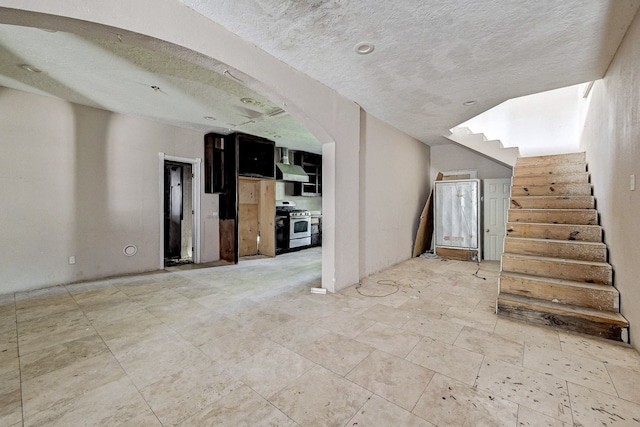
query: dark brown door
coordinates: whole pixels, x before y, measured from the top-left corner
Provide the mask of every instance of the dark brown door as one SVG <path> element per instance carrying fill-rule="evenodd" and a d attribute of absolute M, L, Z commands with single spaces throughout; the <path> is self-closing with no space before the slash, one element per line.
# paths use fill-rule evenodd
<path fill-rule="evenodd" d="M 175 259 L 180 258 L 181 252 L 181 239 L 183 212 L 183 170 L 182 166 L 169 163 L 165 163 L 165 199 L 164 203 L 165 229 L 165 258 Z"/>

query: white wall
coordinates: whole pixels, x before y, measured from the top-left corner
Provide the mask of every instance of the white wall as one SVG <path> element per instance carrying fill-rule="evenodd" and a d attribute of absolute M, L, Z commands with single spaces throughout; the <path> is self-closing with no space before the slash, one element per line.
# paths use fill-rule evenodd
<path fill-rule="evenodd" d="M 411 257 L 420 215 L 430 191 L 429 171 L 430 147 L 420 142 L 370 115 L 363 112 L 361 116 L 362 124 L 360 155 L 361 160 L 360 233 L 360 268 L 361 276 L 366 276 Z"/>
<path fill-rule="evenodd" d="M 518 147 L 520 152 L 521 156 L 531 156 L 574 152 L 579 151 L 579 134 L 581 127 L 579 108 L 580 102 L 583 92 L 583 87 L 578 85 L 512 99 L 504 102 L 458 126 L 470 128 L 474 133 L 483 133 L 490 140 L 500 140 L 504 147 Z"/>
<path fill-rule="evenodd" d="M 160 252 L 159 231 L 160 198 L 158 152 L 189 158 L 203 158 L 203 135 L 199 133 L 5 88 L 0 88 L 0 171 L 2 203 L 0 216 L 4 224 L 0 229 L 0 294 L 56 284 L 158 269 Z M 202 263 L 218 259 L 217 196 L 201 194 Z M 129 244 L 137 245 L 138 251 L 134 257 L 124 256 L 123 247 Z M 76 256 L 76 265 L 69 265 L 69 256 Z"/>
<path fill-rule="evenodd" d="M 588 101 L 585 125 L 581 140 L 581 149 L 586 150 L 588 164 L 601 222 L 609 252 L 609 262 L 613 265 L 615 285 L 621 293 L 621 312 L 630 322 L 631 343 L 640 350 L 640 311 L 637 306 L 640 299 L 640 264 L 638 260 L 640 256 L 640 227 L 637 222 L 640 209 L 640 43 L 640 17 L 636 16 L 604 78 L 595 84 Z M 632 173 L 636 175 L 638 188 L 634 191 L 630 191 L 630 177 Z"/>
<path fill-rule="evenodd" d="M 456 144 L 452 143 L 449 144 L 436 146 L 431 148 L 431 167 L 430 178 L 432 183 L 439 172 L 455 170 L 473 169 L 478 170 L 478 179 L 499 178 L 510 178 L 512 175 L 512 169 Z"/>

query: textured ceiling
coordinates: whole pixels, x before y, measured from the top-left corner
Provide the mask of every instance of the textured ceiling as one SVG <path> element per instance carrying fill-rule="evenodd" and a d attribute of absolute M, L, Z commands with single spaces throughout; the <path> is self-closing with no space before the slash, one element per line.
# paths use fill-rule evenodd
<path fill-rule="evenodd" d="M 446 130 L 510 98 L 601 78 L 640 5 L 640 0 L 540 0 L 534 1 L 440 0 L 362 1 L 332 0 L 178 0 L 279 59 L 361 105 L 368 112 L 424 142 L 437 145 Z M 241 131 L 271 138 L 279 145 L 319 152 L 320 148 L 316 139 L 275 103 L 247 89 L 224 73 L 224 64 L 208 66 L 135 43 L 108 41 L 104 37 L 52 32 L 11 25 L 0 25 L 0 85 L 52 96 L 121 113 L 134 115 L 203 131 Z M 369 55 L 357 55 L 354 47 L 361 42 L 373 43 L 376 49 Z M 30 73 L 18 67 L 26 63 L 41 69 L 43 73 Z M 469 100 L 477 101 L 473 106 L 462 105 Z M 253 102 L 242 102 L 241 98 L 251 98 Z"/>

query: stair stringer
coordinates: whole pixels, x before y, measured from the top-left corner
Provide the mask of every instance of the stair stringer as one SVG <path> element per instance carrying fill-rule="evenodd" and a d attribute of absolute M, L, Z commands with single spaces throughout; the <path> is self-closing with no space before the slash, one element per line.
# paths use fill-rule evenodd
<path fill-rule="evenodd" d="M 487 140 L 484 134 L 472 133 L 470 129 L 465 127 L 456 127 L 451 129 L 449 135 L 444 135 L 444 137 L 455 143 L 496 161 L 508 167 L 514 167 L 519 156 L 519 149 L 516 147 L 503 147 L 502 143 L 498 140 Z"/>

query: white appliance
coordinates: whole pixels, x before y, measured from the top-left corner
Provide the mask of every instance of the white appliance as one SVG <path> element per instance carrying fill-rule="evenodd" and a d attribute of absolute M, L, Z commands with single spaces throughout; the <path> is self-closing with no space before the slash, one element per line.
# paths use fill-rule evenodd
<path fill-rule="evenodd" d="M 478 250 L 478 260 L 481 260 L 480 229 L 480 215 L 479 211 L 480 201 L 480 181 L 476 179 L 465 180 L 435 181 L 435 247 L 439 247 Z"/>

